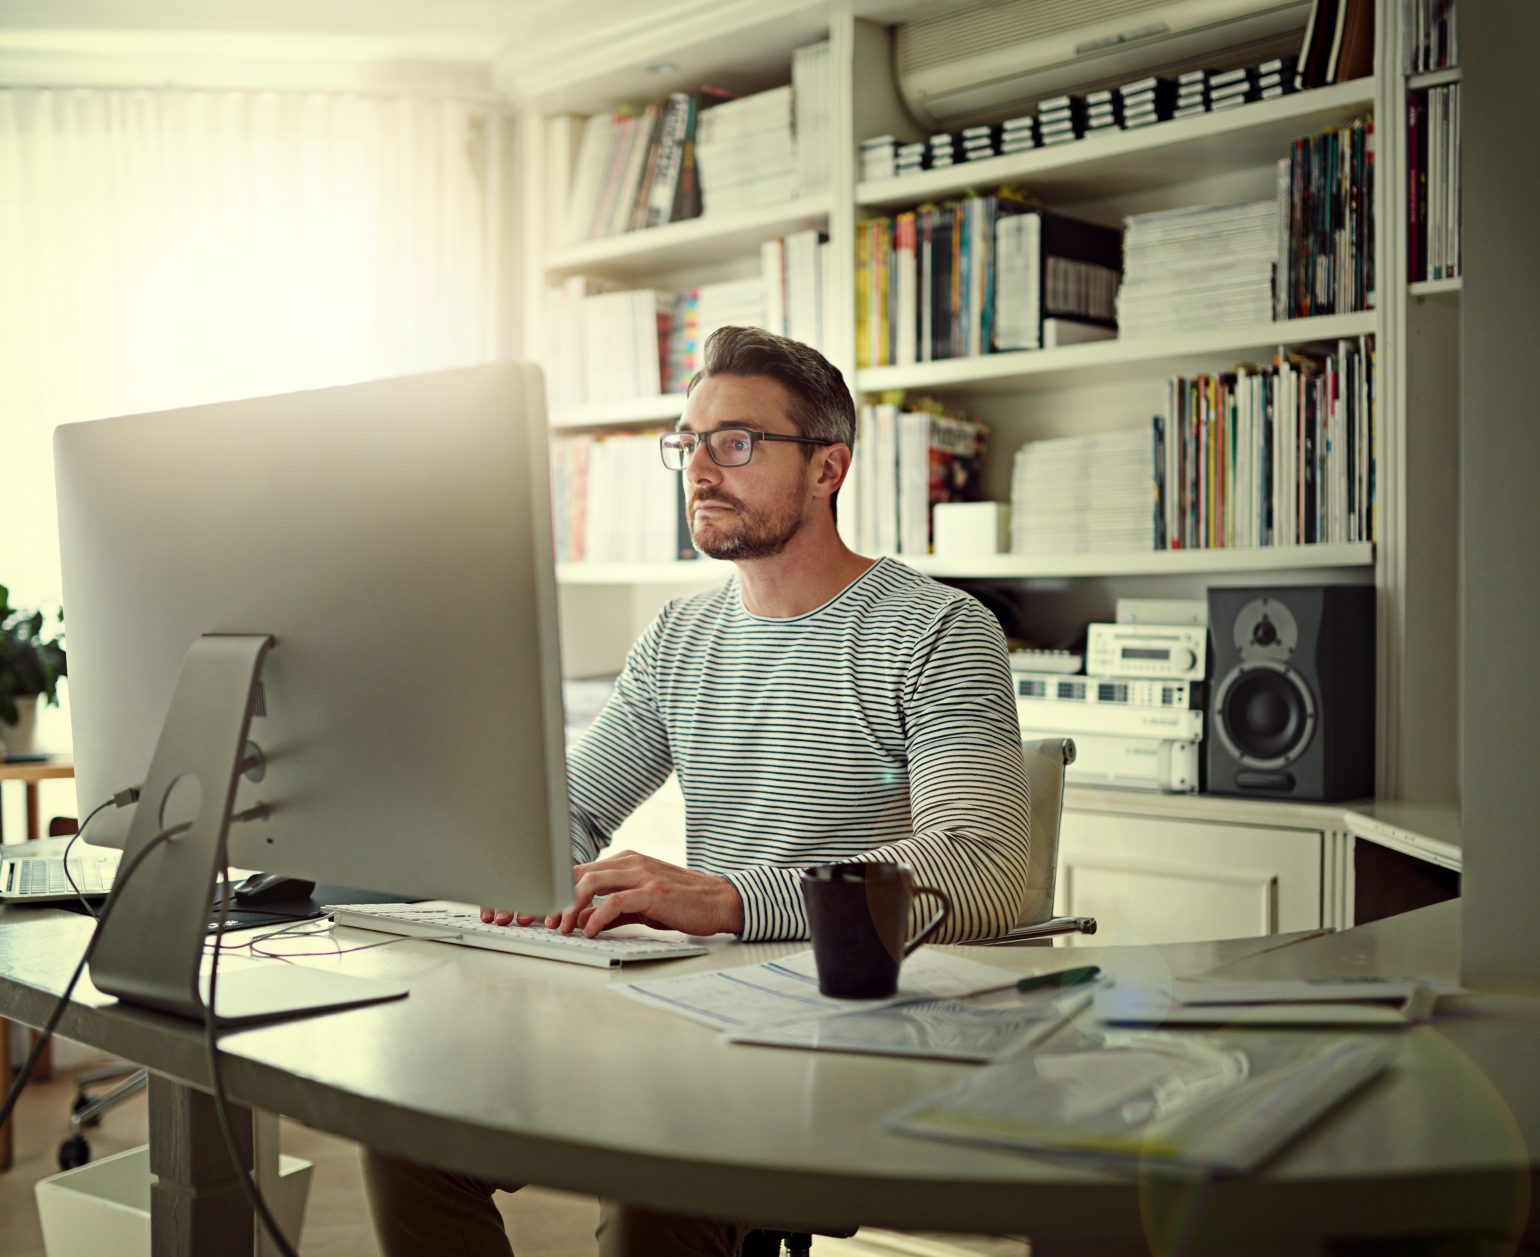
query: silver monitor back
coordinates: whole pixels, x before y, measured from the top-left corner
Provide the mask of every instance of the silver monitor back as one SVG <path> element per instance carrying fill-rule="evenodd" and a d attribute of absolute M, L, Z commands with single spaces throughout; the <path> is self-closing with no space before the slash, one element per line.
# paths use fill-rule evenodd
<path fill-rule="evenodd" d="M 63 426 L 55 447 L 77 785 L 82 812 L 143 781 L 187 650 L 203 634 L 270 634 L 276 641 L 262 669 L 259 713 L 249 734 L 267 758 L 263 780 L 241 782 L 234 806 L 270 805 L 271 819 L 232 829 L 229 858 L 240 866 L 417 897 L 447 898 L 543 913 L 571 901 L 570 849 L 543 387 L 537 368 L 508 363 Z M 130 813 L 108 808 L 91 825 L 87 841 L 122 847 Z"/>

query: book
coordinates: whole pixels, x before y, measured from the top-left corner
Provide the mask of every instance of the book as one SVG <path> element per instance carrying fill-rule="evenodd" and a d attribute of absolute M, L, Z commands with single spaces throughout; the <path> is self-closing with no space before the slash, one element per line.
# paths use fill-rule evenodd
<path fill-rule="evenodd" d="M 1337 33 L 1337 15 L 1343 0 L 1313 0 L 1295 69 L 1295 85 L 1298 90 L 1306 90 L 1325 85 L 1330 81 L 1328 71 L 1332 45 Z"/>
<path fill-rule="evenodd" d="M 1042 320 L 1042 348 L 1052 348 L 1117 338 L 1117 329 L 1104 323 L 1094 323 L 1059 317 L 1047 317 Z"/>
<path fill-rule="evenodd" d="M 1043 319 L 1052 315 L 1115 327 L 1114 299 L 1122 262 L 1122 235 L 1120 231 L 1048 211 L 1031 209 L 1007 202 L 1001 205 L 994 229 L 996 305 L 991 349 L 999 351 L 1043 348 Z"/>
<path fill-rule="evenodd" d="M 1374 0 L 1338 0 L 1332 47 L 1328 55 L 1327 82 L 1336 83 L 1367 76 L 1373 73 L 1375 24 L 1374 19 Z"/>

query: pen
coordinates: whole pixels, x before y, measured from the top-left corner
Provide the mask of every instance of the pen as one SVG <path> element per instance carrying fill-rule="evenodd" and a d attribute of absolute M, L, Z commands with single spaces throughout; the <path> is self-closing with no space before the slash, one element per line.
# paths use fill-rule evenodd
<path fill-rule="evenodd" d="M 1028 976 L 1012 982 L 971 992 L 954 998 L 967 998 L 1013 990 L 1023 992 L 1052 987 L 1062 989 L 1093 980 L 1101 973 L 1099 966 L 1087 965 L 1059 971 Z"/>

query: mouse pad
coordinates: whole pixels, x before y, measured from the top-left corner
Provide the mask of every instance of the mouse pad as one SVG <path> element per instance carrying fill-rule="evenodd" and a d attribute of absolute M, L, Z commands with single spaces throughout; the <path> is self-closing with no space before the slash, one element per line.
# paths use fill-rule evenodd
<path fill-rule="evenodd" d="M 341 885 L 318 883 L 309 896 L 265 904 L 259 909 L 231 909 L 226 916 L 226 930 L 233 930 L 319 917 L 323 915 L 323 905 L 421 902 L 392 893 L 371 891 Z M 209 932 L 216 933 L 219 927 L 219 910 L 216 903 L 210 915 Z"/>

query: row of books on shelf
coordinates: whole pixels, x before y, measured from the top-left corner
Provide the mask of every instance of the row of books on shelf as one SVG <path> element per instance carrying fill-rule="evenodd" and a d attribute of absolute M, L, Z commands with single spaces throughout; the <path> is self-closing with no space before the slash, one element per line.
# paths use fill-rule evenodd
<path fill-rule="evenodd" d="M 1015 454 L 1012 472 L 1011 544 L 1013 553 L 1033 555 L 1372 542 L 1376 529 L 1374 341 L 1364 343 L 1340 341 L 1336 350 L 1308 356 L 1293 354 L 1262 371 L 1244 368 L 1220 376 L 1175 377 L 1168 382 L 1168 408 L 1145 428 L 1027 442 Z"/>
<path fill-rule="evenodd" d="M 891 134 L 867 137 L 860 147 L 860 177 L 863 181 L 896 178 L 1061 144 L 1116 130 L 1133 130 L 1170 119 L 1284 95 L 1294 91 L 1294 58 L 1281 57 L 1253 65 L 1222 70 L 1193 70 L 1177 77 L 1147 76 L 1115 88 L 1061 95 L 1040 102 L 1035 112 L 994 123 L 981 123 L 931 135 L 927 140 L 906 142 Z"/>
<path fill-rule="evenodd" d="M 1287 319 L 1365 310 L 1375 306 L 1374 235 L 1374 119 L 1360 117 L 1347 126 L 1294 140 L 1288 158 L 1279 165 L 1278 202 L 1287 215 L 1280 255 L 1283 268 L 1278 287 L 1278 316 Z"/>
<path fill-rule="evenodd" d="M 856 237 L 857 364 L 862 369 L 1049 347 L 1048 330 L 1089 328 L 1127 338 L 1366 310 L 1374 303 L 1373 120 L 1362 120 L 1296 141 L 1278 165 L 1275 200 L 1235 205 L 1186 207 L 1127 217 L 1123 230 L 1046 211 L 1009 189 L 858 222 Z"/>
<path fill-rule="evenodd" d="M 1408 274 L 1412 281 L 1452 278 L 1461 274 L 1460 84 L 1450 84 L 1408 94 L 1407 108 L 1408 144 Z"/>
<path fill-rule="evenodd" d="M 1459 64 L 1459 37 L 1456 0 L 1402 0 L 1402 30 L 1403 34 L 1402 63 L 1407 74 L 1421 73 L 1453 67 Z"/>
<path fill-rule="evenodd" d="M 1244 368 L 1219 376 L 1176 377 L 1169 381 L 1167 414 L 1154 419 L 1155 498 L 1154 541 L 1157 550 L 1368 542 L 1376 539 L 1376 393 L 1374 340 L 1367 336 L 1363 342 L 1340 341 L 1335 350 L 1312 354 L 1292 353 L 1260 371 Z"/>
<path fill-rule="evenodd" d="M 589 403 L 629 400 L 683 391 L 702 364 L 705 339 L 719 326 L 757 326 L 819 348 L 824 344 L 825 287 L 832 272 L 827 258 L 828 243 L 818 231 L 809 230 L 766 242 L 760 249 L 761 272 L 746 278 L 699 285 L 680 293 L 625 287 L 576 275 L 549 292 L 547 328 L 548 394 L 553 408 L 567 408 Z"/>
<path fill-rule="evenodd" d="M 932 508 L 939 503 L 973 501 L 979 497 L 982 464 L 988 438 L 988 428 L 981 422 L 949 412 L 934 403 L 916 400 L 907 407 L 889 403 L 862 406 L 858 413 L 854 459 L 838 499 L 838 528 L 847 545 L 858 552 L 910 556 L 929 554 L 931 546 Z"/>
<path fill-rule="evenodd" d="M 550 463 L 555 556 L 558 563 L 584 562 L 607 563 L 663 562 L 696 558 L 685 512 L 682 477 L 663 466 L 659 450 L 660 429 L 647 432 L 615 432 L 558 437 L 552 441 Z"/>
<path fill-rule="evenodd" d="M 1024 556 L 1366 542 L 1377 536 L 1375 343 L 1371 337 L 1313 354 L 1292 353 L 1268 367 L 1169 380 L 1167 409 L 1146 428 L 1028 441 L 1014 455 L 1011 488 L 1011 551 Z M 933 509 L 939 503 L 978 500 L 987 426 L 921 401 L 907 407 L 889 402 L 859 409 L 855 458 L 838 501 L 840 533 L 857 552 L 918 556 L 931 552 Z M 552 444 L 551 473 L 558 562 L 662 562 L 695 557 L 684 508 L 683 480 L 662 468 L 657 430 L 560 436 Z"/>
<path fill-rule="evenodd" d="M 592 115 L 583 126 L 565 211 L 563 238 L 569 244 L 662 225 L 702 215 L 785 201 L 822 191 L 829 183 L 829 115 L 831 103 L 829 47 L 827 41 L 794 52 L 791 83 L 741 98 L 707 86 L 693 92 L 676 92 L 639 110 Z"/>
<path fill-rule="evenodd" d="M 1086 325 L 1112 332 L 1121 247 L 1119 231 L 1036 208 L 1007 190 L 857 223 L 856 264 L 857 362 L 860 367 L 904 365 L 1043 346 L 1046 319 L 1070 341 L 1076 327 Z"/>

